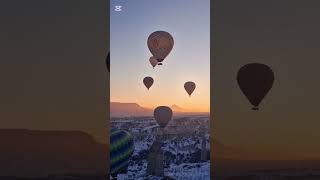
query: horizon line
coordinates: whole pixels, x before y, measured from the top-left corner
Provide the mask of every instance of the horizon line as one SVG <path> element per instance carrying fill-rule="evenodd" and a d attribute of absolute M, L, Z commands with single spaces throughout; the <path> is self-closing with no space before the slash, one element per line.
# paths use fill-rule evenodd
<path fill-rule="evenodd" d="M 203 113 L 208 113 L 212 112 L 210 110 L 208 111 L 193 111 L 189 109 L 187 109 L 181 106 L 176 104 L 173 104 L 168 107 L 170 107 L 175 106 L 184 111 L 180 111 L 183 112 L 187 112 L 185 113 L 189 112 L 192 113 L 190 112 Z M 130 104 L 136 104 L 141 107 L 147 109 L 153 109 L 157 107 L 151 107 L 141 106 L 139 103 L 135 102 L 124 102 L 114 101 L 110 101 L 110 105 L 111 103 L 115 103 Z"/>

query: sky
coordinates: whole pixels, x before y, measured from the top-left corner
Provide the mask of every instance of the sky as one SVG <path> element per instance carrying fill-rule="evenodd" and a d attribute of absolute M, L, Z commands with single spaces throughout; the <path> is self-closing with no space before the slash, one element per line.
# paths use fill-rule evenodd
<path fill-rule="evenodd" d="M 97 0 L 67 0 L 48 1 L 34 0 L 27 1 L 11 0 L 1 1 L 0 12 L 0 20 L 1 24 L 0 33 L 0 79 L 1 85 L 0 92 L 0 128 L 32 129 L 37 130 L 76 130 L 85 132 L 105 143 L 107 137 L 105 132 L 108 106 L 105 99 L 108 83 L 105 61 L 106 54 L 109 48 L 108 31 L 108 2 Z"/>
<path fill-rule="evenodd" d="M 160 105 L 166 105 L 170 106 L 174 104 L 191 111 L 195 111 L 210 112 L 210 0 L 197 1 L 191 0 L 137 0 L 133 1 L 121 0 L 112 0 L 110 8 L 111 14 L 110 24 L 111 32 L 110 36 L 111 60 L 111 68 L 110 79 L 111 83 L 110 98 L 111 102 L 133 102 L 145 107 L 153 108 Z M 158 30 L 167 31 L 174 37 L 174 46 L 172 51 L 164 61 L 162 66 L 156 66 L 154 70 L 149 62 L 151 54 L 147 46 L 147 38 L 153 32 Z M 190 98 L 184 89 L 184 83 L 188 81 L 194 81 L 197 87 Z M 143 84 L 143 77 L 150 76 L 154 78 L 154 83 L 149 92 Z M 113 11 L 116 5 L 122 5 L 122 12 Z"/>
<path fill-rule="evenodd" d="M 213 27 L 212 42 L 213 48 L 211 73 L 213 80 L 212 98 L 213 124 L 213 137 L 230 146 L 250 152 L 264 153 L 265 157 L 258 157 L 262 159 L 320 159 L 320 135 L 319 131 L 320 123 L 319 105 L 320 95 L 319 73 L 320 59 L 319 51 L 320 47 L 320 24 L 316 22 L 320 19 L 320 1 L 272 0 L 265 1 L 245 0 L 226 0 L 213 2 Z M 236 78 L 239 67 L 252 62 L 264 63 L 272 68 L 275 75 L 275 79 L 273 87 L 261 103 L 259 111 L 251 111 L 252 106 L 239 89 Z"/>

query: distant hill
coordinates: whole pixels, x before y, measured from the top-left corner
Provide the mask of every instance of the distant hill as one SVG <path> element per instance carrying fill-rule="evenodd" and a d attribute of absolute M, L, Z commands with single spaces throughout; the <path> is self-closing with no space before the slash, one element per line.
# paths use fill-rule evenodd
<path fill-rule="evenodd" d="M 110 105 L 110 111 L 111 117 L 121 117 L 140 116 L 153 116 L 153 109 L 143 107 L 136 103 L 125 103 L 115 102 L 111 102 Z M 173 109 L 174 115 L 185 115 L 204 114 L 209 114 L 206 112 L 202 113 L 197 112 L 193 112 L 189 110 L 182 108 L 177 105 L 172 105 L 171 107 L 172 111 Z"/>
<path fill-rule="evenodd" d="M 111 102 L 110 105 L 110 111 L 111 117 L 120 117 L 139 116 L 152 116 L 153 114 L 153 110 L 151 109 L 145 108 L 136 103 L 125 103 L 115 102 Z"/>
<path fill-rule="evenodd" d="M 175 104 L 171 106 L 171 109 L 175 112 L 190 112 L 190 110 L 184 109 Z"/>
<path fill-rule="evenodd" d="M 0 154 L 0 176 L 47 176 L 51 174 L 61 174 L 70 173 L 83 175 L 90 174 L 102 174 L 106 173 L 107 163 L 107 146 L 94 141 L 93 137 L 81 131 L 42 131 L 18 129 L 0 129 L 0 139 L 1 143 Z"/>

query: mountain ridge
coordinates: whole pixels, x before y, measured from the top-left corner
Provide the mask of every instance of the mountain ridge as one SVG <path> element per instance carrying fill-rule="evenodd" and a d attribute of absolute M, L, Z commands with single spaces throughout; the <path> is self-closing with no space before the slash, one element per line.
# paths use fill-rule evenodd
<path fill-rule="evenodd" d="M 143 107 L 137 103 L 131 102 L 110 102 L 110 113 L 111 117 L 125 117 L 144 116 L 153 116 L 153 109 L 149 108 Z M 185 109 L 175 104 L 174 104 L 169 107 L 173 110 L 174 114 L 185 114 L 183 113 L 192 114 L 196 114 L 209 113 L 207 112 L 193 112 L 190 110 Z"/>
<path fill-rule="evenodd" d="M 107 160 L 107 144 L 103 144 L 96 142 L 92 136 L 82 131 L 62 131 L 58 130 L 50 131 L 39 130 L 19 129 L 0 129 L 0 141 L 3 142 L 0 149 L 0 157 L 1 161 L 0 166 L 0 175 L 11 176 L 38 177 L 47 176 L 51 174 L 63 174 L 70 173 L 82 175 L 83 174 L 103 174 L 106 172 L 107 164 L 105 163 Z"/>

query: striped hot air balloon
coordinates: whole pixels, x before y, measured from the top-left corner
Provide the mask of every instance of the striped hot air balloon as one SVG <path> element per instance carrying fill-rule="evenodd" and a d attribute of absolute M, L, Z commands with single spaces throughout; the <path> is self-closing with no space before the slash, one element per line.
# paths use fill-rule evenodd
<path fill-rule="evenodd" d="M 112 129 L 110 133 L 110 160 L 111 162 L 110 173 L 112 176 L 116 176 L 117 174 L 126 173 L 129 159 L 133 153 L 134 149 L 134 144 L 132 135 L 127 131 L 124 130 Z"/>

